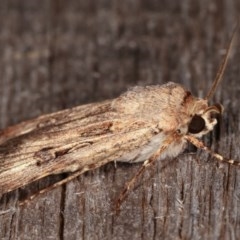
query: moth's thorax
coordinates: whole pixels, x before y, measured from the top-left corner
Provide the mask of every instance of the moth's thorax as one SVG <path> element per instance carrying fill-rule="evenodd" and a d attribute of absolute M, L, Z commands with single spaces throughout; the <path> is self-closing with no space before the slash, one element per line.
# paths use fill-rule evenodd
<path fill-rule="evenodd" d="M 130 118 L 140 119 L 144 121 L 151 122 L 156 125 L 160 129 L 166 132 L 175 131 L 179 130 L 183 134 L 191 134 L 197 137 L 200 137 L 213 129 L 217 122 L 216 118 L 212 118 L 212 112 L 221 112 L 218 108 L 209 106 L 207 100 L 194 97 L 190 92 L 180 85 L 172 82 L 163 85 L 159 85 L 142 87 L 135 87 L 123 94 L 112 102 L 112 109 L 120 114 L 121 118 L 125 116 Z M 204 122 L 204 127 L 198 132 L 199 126 L 195 130 L 194 127 L 195 120 L 199 117 L 203 124 Z M 189 132 L 189 125 L 192 127 L 193 133 Z"/>
<path fill-rule="evenodd" d="M 131 117 L 132 118 L 145 119 L 146 121 L 150 121 L 158 123 L 159 128 L 169 131 L 173 130 L 177 128 L 182 125 L 186 124 L 190 121 L 191 115 L 207 107 L 207 101 L 198 99 L 191 95 L 192 94 L 181 86 L 181 85 L 174 83 L 170 82 L 164 85 L 160 85 L 141 87 L 135 87 L 123 94 L 112 102 L 112 108 L 123 116 Z"/>

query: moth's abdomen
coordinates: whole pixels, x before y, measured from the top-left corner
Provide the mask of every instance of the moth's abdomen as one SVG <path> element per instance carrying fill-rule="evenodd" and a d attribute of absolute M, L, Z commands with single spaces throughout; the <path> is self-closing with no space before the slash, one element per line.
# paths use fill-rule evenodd
<path fill-rule="evenodd" d="M 157 135 L 153 137 L 152 138 L 147 144 L 142 147 L 124 155 L 119 159 L 115 160 L 117 161 L 126 162 L 142 162 L 150 158 L 162 145 L 168 136 L 168 135 L 163 132 L 162 132 Z M 177 156 L 184 150 L 186 142 L 184 139 L 179 140 L 179 139 L 169 145 L 159 158 L 159 160 L 163 159 L 167 157 L 175 157 Z"/>

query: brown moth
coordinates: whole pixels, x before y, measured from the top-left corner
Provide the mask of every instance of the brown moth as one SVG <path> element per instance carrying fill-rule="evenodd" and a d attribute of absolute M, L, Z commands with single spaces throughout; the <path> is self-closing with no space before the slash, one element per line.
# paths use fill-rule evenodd
<path fill-rule="evenodd" d="M 235 165 L 240 165 L 239 162 L 224 159 L 221 155 L 212 152 L 198 139 L 212 130 L 217 123 L 216 114 L 222 114 L 223 108 L 219 103 L 209 106 L 208 101 L 214 92 L 223 75 L 233 42 L 232 36 L 226 55 L 215 80 L 205 99 L 196 98 L 182 86 L 171 82 L 161 85 L 142 87 L 135 87 L 113 100 L 108 100 L 101 103 L 96 103 L 80 106 L 55 113 L 44 115 L 8 128 L 0 132 L 0 195 L 9 192 L 50 175 L 71 172 L 70 176 L 54 184 L 46 189 L 41 190 L 38 194 L 45 192 L 69 181 L 83 173 L 113 161 L 132 162 L 144 162 L 138 172 L 126 186 L 120 196 L 117 203 L 118 208 L 140 175 L 144 172 L 145 168 L 151 165 L 157 160 L 169 157 L 175 157 L 183 151 L 187 142 L 190 142 L 196 146 L 209 152 L 217 159 Z"/>

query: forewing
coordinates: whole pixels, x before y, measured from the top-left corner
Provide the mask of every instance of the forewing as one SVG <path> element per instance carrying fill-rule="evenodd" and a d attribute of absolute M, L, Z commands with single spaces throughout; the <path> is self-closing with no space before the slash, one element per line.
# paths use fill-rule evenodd
<path fill-rule="evenodd" d="M 80 108 L 74 109 L 44 116 L 27 123 L 22 132 L 19 130 L 19 136 L 14 138 L 8 134 L 8 139 L 0 147 L 0 193 L 8 192 L 49 175 L 78 170 L 86 171 L 97 167 L 120 158 L 127 152 L 131 152 L 140 147 L 147 144 L 156 133 L 151 122 L 144 121 L 140 119 L 126 117 L 116 112 L 111 110 L 111 102 L 105 102 L 101 104 L 81 106 Z"/>

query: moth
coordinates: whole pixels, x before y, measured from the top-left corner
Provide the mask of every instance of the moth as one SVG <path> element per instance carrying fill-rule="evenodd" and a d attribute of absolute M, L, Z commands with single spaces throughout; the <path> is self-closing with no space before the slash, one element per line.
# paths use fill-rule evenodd
<path fill-rule="evenodd" d="M 0 134 L 0 195 L 7 193 L 47 176 L 69 172 L 73 174 L 41 191 L 37 194 L 46 192 L 67 182 L 87 171 L 95 169 L 113 161 L 130 162 L 143 162 L 142 166 L 135 175 L 126 185 L 119 197 L 117 204 L 118 208 L 145 169 L 158 160 L 168 157 L 177 157 L 185 148 L 188 141 L 197 147 L 206 150 L 218 160 L 240 166 L 239 162 L 225 159 L 220 155 L 213 152 L 198 139 L 211 131 L 217 123 L 217 115 L 222 114 L 223 108 L 221 104 L 209 105 L 209 101 L 221 79 L 224 72 L 233 42 L 233 34 L 223 61 L 211 88 L 204 99 L 195 97 L 181 85 L 171 82 L 165 84 L 142 87 L 135 87 L 113 100 L 79 106 L 39 117 L 2 130 Z M 31 199 L 37 196 L 32 194 Z"/>

